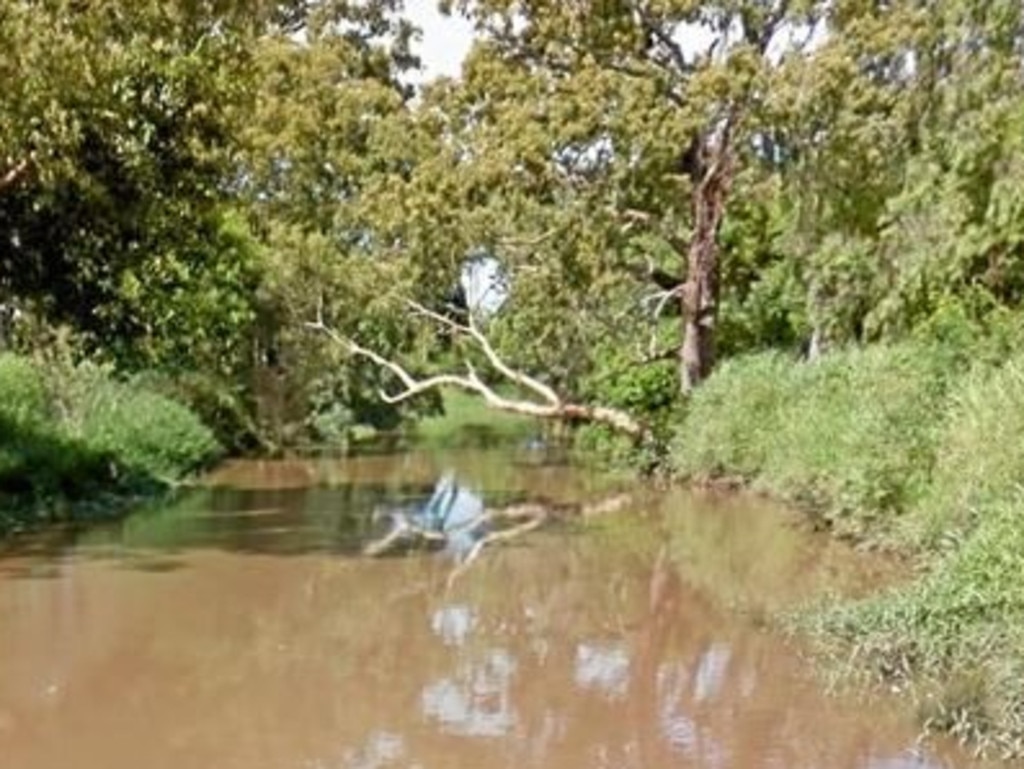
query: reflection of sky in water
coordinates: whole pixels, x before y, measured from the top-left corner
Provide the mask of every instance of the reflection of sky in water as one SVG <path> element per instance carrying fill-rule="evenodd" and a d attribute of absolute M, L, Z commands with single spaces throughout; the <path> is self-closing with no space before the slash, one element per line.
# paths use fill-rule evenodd
<path fill-rule="evenodd" d="M 465 641 L 472 631 L 476 623 L 476 617 L 472 607 L 462 604 L 444 606 L 434 612 L 431 618 L 431 627 L 434 633 L 448 646 L 461 646 Z"/>
<path fill-rule="evenodd" d="M 623 697 L 627 694 L 629 674 L 629 655 L 621 644 L 603 645 L 581 643 L 576 649 L 574 678 L 577 685 L 585 689 L 597 689 L 607 696 L 616 699 Z"/>
<path fill-rule="evenodd" d="M 457 483 L 454 472 L 448 471 L 438 479 L 431 497 L 424 503 L 408 511 L 411 518 L 420 526 L 431 531 L 444 531 L 447 535 L 445 551 L 457 558 L 465 557 L 486 529 L 486 525 L 474 524 L 485 511 L 484 502 L 479 495 Z"/>
<path fill-rule="evenodd" d="M 346 769 L 383 769 L 390 766 L 399 766 L 406 753 L 405 742 L 402 736 L 394 733 L 377 731 L 369 736 L 365 745 L 357 750 L 346 751 L 342 766 Z M 308 769 L 327 769 L 323 764 L 310 765 Z M 405 766 L 404 761 L 401 765 Z"/>
<path fill-rule="evenodd" d="M 694 724 L 682 711 L 684 694 L 688 676 L 683 666 L 679 662 L 660 666 L 657 677 L 657 689 L 659 725 L 661 733 L 673 748 L 688 755 L 695 745 L 696 731 Z"/>
<path fill-rule="evenodd" d="M 699 761 L 699 765 L 711 769 L 728 765 L 728 754 L 719 741 L 711 737 L 704 731 L 685 713 L 687 685 L 690 679 L 683 665 L 675 663 L 660 666 L 657 676 L 657 687 L 659 730 L 673 751 Z M 694 699 L 698 702 L 717 692 L 729 654 L 727 647 L 717 649 L 713 647 L 701 659 L 694 680 Z M 709 659 L 715 660 L 708 664 Z"/>
<path fill-rule="evenodd" d="M 517 667 L 515 658 L 505 649 L 491 649 L 475 660 L 459 660 L 455 673 L 428 684 L 421 692 L 421 712 L 447 733 L 467 737 L 511 737 L 518 720 L 511 694 Z M 723 696 L 732 652 L 727 644 L 709 646 L 691 671 L 681 662 L 662 663 L 657 674 L 658 731 L 671 750 L 681 758 L 707 769 L 725 769 L 733 759 L 727 744 L 704 725 L 699 714 Z M 572 674 L 575 686 L 610 699 L 624 699 L 629 695 L 630 651 L 627 645 L 607 642 L 587 642 L 577 644 Z M 400 736 L 376 733 L 364 749 L 346 756 L 345 769 L 376 769 L 409 764 Z M 462 646 L 477 622 L 471 606 L 458 604 L 440 608 L 430 618 L 433 631 L 447 646 Z M 529 736 L 528 754 L 541 761 L 551 743 L 560 739 L 569 725 L 557 712 L 549 712 L 537 733 Z M 594 744 L 589 765 L 596 767 L 634 765 L 636 745 L 629 740 L 616 744 Z M 863 769 L 941 769 L 942 764 L 908 751 L 896 756 L 864 758 Z M 786 751 L 776 752 L 767 744 L 758 764 L 766 769 L 787 769 Z M 740 682 L 744 689 L 757 685 L 744 676 Z"/>
<path fill-rule="evenodd" d="M 454 676 L 445 677 L 426 686 L 421 694 L 421 705 L 424 715 L 440 722 L 445 731 L 466 736 L 495 737 L 507 734 L 517 721 L 511 701 L 510 690 L 516 667 L 515 659 L 507 651 L 496 649 L 488 651 L 482 660 L 460 662 Z"/>
<path fill-rule="evenodd" d="M 731 651 L 727 644 L 714 644 L 709 650 L 702 655 L 695 675 L 694 690 L 694 700 L 699 703 L 709 699 L 714 699 L 719 695 L 731 655 Z"/>
<path fill-rule="evenodd" d="M 925 757 L 908 750 L 905 756 L 890 758 L 880 758 L 874 757 L 870 759 L 868 764 L 867 769 L 941 769 L 944 765 L 940 763 L 932 761 Z"/>
<path fill-rule="evenodd" d="M 660 665 L 657 676 L 657 692 L 659 731 L 674 751 L 708 768 L 729 766 L 728 754 L 721 743 L 709 736 L 686 711 L 720 696 L 725 673 L 731 654 L 727 645 L 714 645 L 702 656 L 692 679 L 692 696 L 688 696 L 691 678 L 683 664 L 677 662 Z M 943 769 L 944 764 L 908 749 L 901 755 L 893 757 L 869 757 L 861 766 L 865 769 Z M 761 765 L 767 769 L 788 769 L 786 757 L 767 754 L 761 756 Z M 742 684 L 745 698 L 753 690 L 756 675 L 743 677 Z"/>

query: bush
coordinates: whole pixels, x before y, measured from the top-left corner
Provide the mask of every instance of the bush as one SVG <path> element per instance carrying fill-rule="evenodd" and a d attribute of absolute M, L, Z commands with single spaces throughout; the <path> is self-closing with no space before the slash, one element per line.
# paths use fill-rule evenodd
<path fill-rule="evenodd" d="M 926 346 L 908 345 L 839 352 L 815 363 L 797 363 L 776 354 L 762 354 L 733 360 L 722 367 L 695 395 L 672 447 L 675 471 L 689 478 L 737 477 L 784 498 L 812 508 L 844 534 L 879 534 L 879 526 L 913 506 L 927 488 L 932 468 L 939 424 L 934 416 L 941 411 L 952 368 L 949 358 Z"/>
<path fill-rule="evenodd" d="M 93 451 L 116 457 L 117 462 L 133 474 L 163 481 L 174 480 L 194 471 L 217 454 L 217 444 L 211 432 L 184 406 L 161 395 L 97 376 L 93 384 L 76 405 L 78 412 L 79 437 Z M 86 378 L 93 379 L 91 372 Z"/>
<path fill-rule="evenodd" d="M 0 530 L 24 526 L 33 521 L 53 519 L 67 505 L 110 492 L 122 493 L 162 485 L 188 474 L 216 455 L 218 447 L 210 431 L 185 406 L 136 385 L 115 381 L 106 370 L 92 365 L 51 364 L 45 367 L 15 356 L 0 356 L 0 384 L 5 396 L 0 407 Z"/>

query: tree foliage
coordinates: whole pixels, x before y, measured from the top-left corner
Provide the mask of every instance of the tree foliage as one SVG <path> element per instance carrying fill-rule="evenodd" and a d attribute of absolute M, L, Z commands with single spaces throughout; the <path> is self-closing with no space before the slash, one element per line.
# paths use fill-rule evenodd
<path fill-rule="evenodd" d="M 412 87 L 416 32 L 404 18 L 401 0 L 235 3 L 16 0 L 0 9 L 0 74 L 9 86 L 0 96 L 0 291 L 53 323 L 68 323 L 120 367 L 212 373 L 250 415 L 250 427 L 321 438 L 360 421 L 394 425 L 398 412 L 372 405 L 385 373 L 327 347 L 302 327 L 319 312 L 340 331 L 423 372 L 467 352 L 459 336 L 418 325 L 403 309 L 408 301 L 464 318 L 467 265 L 491 264 L 502 307 L 477 319 L 503 357 L 574 399 L 592 399 L 652 413 L 668 410 L 722 358 L 753 349 L 808 349 L 928 333 L 954 316 L 969 324 L 1004 327 L 1024 293 L 1022 194 L 1022 10 L 1006 1 L 629 0 L 552 3 L 529 0 L 461 0 L 439 4 L 474 21 L 477 35 L 460 77 Z"/>

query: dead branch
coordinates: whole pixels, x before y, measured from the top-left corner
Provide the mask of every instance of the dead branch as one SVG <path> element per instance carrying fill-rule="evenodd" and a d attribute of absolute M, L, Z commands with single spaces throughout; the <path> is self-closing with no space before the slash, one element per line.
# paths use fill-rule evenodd
<path fill-rule="evenodd" d="M 449 588 L 476 562 L 487 548 L 509 542 L 541 527 L 553 520 L 586 519 L 622 511 L 635 501 L 635 495 L 627 493 L 620 493 L 594 502 L 582 504 L 563 504 L 539 502 L 526 502 L 499 508 L 486 509 L 479 515 L 454 527 L 442 530 L 426 529 L 414 523 L 410 517 L 405 515 L 395 516 L 392 530 L 382 537 L 367 544 L 363 549 L 365 556 L 380 557 L 396 551 L 405 546 L 428 545 L 442 547 L 455 537 L 468 533 L 476 537 L 446 579 Z"/>
<path fill-rule="evenodd" d="M 579 510 L 579 515 L 585 519 L 619 512 L 633 504 L 636 499 L 635 495 L 628 493 L 621 493 L 593 503 L 582 505 Z"/>
<path fill-rule="evenodd" d="M 324 322 L 322 308 L 318 306 L 316 321 L 306 323 L 307 328 L 323 334 L 354 356 L 363 358 L 391 372 L 404 388 L 394 393 L 381 390 L 380 397 L 388 403 L 398 403 L 438 387 L 450 386 L 479 395 L 491 407 L 498 410 L 544 419 L 585 422 L 605 425 L 638 441 L 648 436 L 646 426 L 626 412 L 610 407 L 565 401 L 549 386 L 538 379 L 507 365 L 471 318 L 465 325 L 411 301 L 407 304 L 414 314 L 444 326 L 469 338 L 483 355 L 494 370 L 507 380 L 533 395 L 533 399 L 516 399 L 503 396 L 483 381 L 472 364 L 466 361 L 466 374 L 444 373 L 419 379 L 398 363 L 344 336 Z"/>
<path fill-rule="evenodd" d="M 416 525 L 405 516 L 396 519 L 393 528 L 384 536 L 367 544 L 363 549 L 364 554 L 371 557 L 379 557 L 396 550 L 403 541 L 417 543 L 421 542 L 438 545 L 443 545 L 447 540 L 447 536 L 442 532 L 426 529 Z"/>
<path fill-rule="evenodd" d="M 15 163 L 0 175 L 0 192 L 4 192 L 8 188 L 13 186 L 27 176 L 33 164 L 33 157 L 27 157 Z"/>

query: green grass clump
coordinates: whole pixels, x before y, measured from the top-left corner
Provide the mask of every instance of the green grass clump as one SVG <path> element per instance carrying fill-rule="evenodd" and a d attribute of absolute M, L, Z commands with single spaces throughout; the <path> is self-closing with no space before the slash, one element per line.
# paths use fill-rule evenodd
<path fill-rule="evenodd" d="M 950 733 L 985 753 L 1024 756 L 1024 525 L 1024 493 L 1017 489 L 1009 498 L 988 504 L 979 518 L 979 523 L 959 548 L 943 555 L 922 579 L 857 604 L 823 611 L 808 623 L 816 636 L 850 668 L 846 672 L 880 679 L 913 690 L 926 729 Z"/>
<path fill-rule="evenodd" d="M 926 347 L 906 345 L 839 352 L 815 363 L 799 363 L 775 354 L 757 355 L 728 362 L 696 393 L 674 443 L 672 455 L 675 471 L 688 478 L 736 477 L 783 498 L 811 508 L 842 534 L 874 535 L 897 514 L 914 505 L 928 485 L 936 445 L 937 413 L 941 411 L 950 374 L 948 360 Z"/>
<path fill-rule="evenodd" d="M 1024 357 L 1016 356 L 997 367 L 981 366 L 960 379 L 941 415 L 934 417 L 944 425 L 938 440 L 935 464 L 927 493 L 908 520 L 906 527 L 909 542 L 926 550 L 940 550 L 954 547 L 990 514 L 990 509 L 1014 499 L 1024 482 Z"/>
<path fill-rule="evenodd" d="M 0 417 L 10 423 L 25 426 L 41 423 L 47 419 L 48 412 L 46 386 L 40 372 L 29 360 L 10 354 L 0 354 Z"/>
<path fill-rule="evenodd" d="M 70 405 L 65 426 L 91 450 L 114 457 L 121 466 L 134 475 L 165 481 L 174 480 L 195 470 L 218 452 L 218 445 L 212 434 L 187 407 L 162 395 L 134 384 L 117 381 L 96 366 L 82 365 L 74 371 L 69 383 Z"/>

